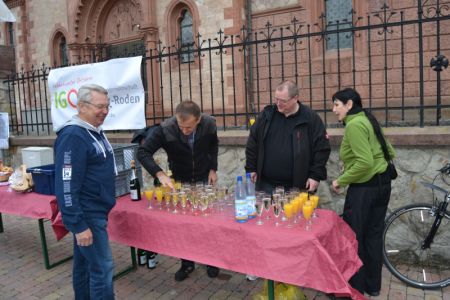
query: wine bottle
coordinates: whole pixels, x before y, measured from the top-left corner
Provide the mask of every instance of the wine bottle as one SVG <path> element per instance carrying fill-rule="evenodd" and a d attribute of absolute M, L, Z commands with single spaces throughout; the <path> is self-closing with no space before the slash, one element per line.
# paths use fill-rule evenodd
<path fill-rule="evenodd" d="M 138 260 L 138 264 L 142 266 L 147 264 L 147 251 L 146 251 L 142 249 L 138 249 L 137 252 Z"/>
<path fill-rule="evenodd" d="M 141 195 L 139 179 L 137 178 L 136 173 L 135 161 L 133 160 L 131 160 L 131 169 L 132 175 L 131 173 L 130 188 L 130 192 L 131 200 L 136 201 L 142 200 L 141 199 Z"/>

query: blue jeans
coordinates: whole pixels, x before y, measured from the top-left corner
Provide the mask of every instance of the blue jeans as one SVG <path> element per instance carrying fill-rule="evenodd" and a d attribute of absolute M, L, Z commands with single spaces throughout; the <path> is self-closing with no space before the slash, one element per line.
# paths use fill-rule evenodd
<path fill-rule="evenodd" d="M 76 300 L 103 299 L 114 299 L 113 280 L 113 260 L 108 238 L 107 229 L 107 219 L 91 219 L 86 221 L 93 235 L 93 242 L 90 246 L 84 247 L 78 246 L 74 235 L 73 286 Z"/>

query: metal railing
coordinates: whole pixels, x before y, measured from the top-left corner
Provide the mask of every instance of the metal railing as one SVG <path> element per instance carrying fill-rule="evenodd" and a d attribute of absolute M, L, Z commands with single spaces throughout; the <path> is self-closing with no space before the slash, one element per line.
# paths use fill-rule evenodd
<path fill-rule="evenodd" d="M 418 0 L 417 6 L 395 11 L 384 5 L 377 11 L 360 18 L 353 9 L 350 13 L 351 19 L 327 23 L 323 13 L 316 24 L 306 24 L 294 18 L 284 26 L 274 27 L 269 21 L 261 28 L 242 28 L 239 34 L 227 35 L 220 29 L 215 38 L 203 38 L 200 34 L 196 34 L 196 42 L 187 46 L 178 41 L 173 45 L 164 45 L 160 42 L 150 49 L 145 49 L 142 42 L 135 42 L 114 51 L 106 44 L 92 45 L 92 54 L 87 61 L 80 60 L 76 64 L 89 63 L 119 57 L 143 55 L 142 76 L 146 93 L 146 113 L 148 124 L 158 123 L 172 115 L 177 104 L 187 98 L 197 101 L 203 111 L 215 116 L 219 127 L 224 130 L 232 128 L 247 128 L 249 119 L 262 110 L 265 105 L 273 103 L 273 92 L 279 82 L 290 79 L 298 83 L 301 89 L 300 100 L 318 112 L 328 127 L 337 126 L 338 122 L 331 110 L 331 95 L 344 87 L 354 87 L 361 93 L 365 107 L 370 109 L 384 126 L 437 126 L 450 124 L 450 77 L 447 70 L 450 47 L 450 12 L 449 3 L 422 1 Z M 50 68 L 44 65 L 27 71 L 22 71 L 8 78 L 5 82 L 8 88 L 11 113 L 11 131 L 16 134 L 41 135 L 51 133 L 50 102 L 47 88 L 47 78 Z M 333 35 L 337 45 L 336 49 L 328 50 L 327 44 Z M 343 49 L 340 45 L 344 39 L 351 39 L 350 48 Z"/>

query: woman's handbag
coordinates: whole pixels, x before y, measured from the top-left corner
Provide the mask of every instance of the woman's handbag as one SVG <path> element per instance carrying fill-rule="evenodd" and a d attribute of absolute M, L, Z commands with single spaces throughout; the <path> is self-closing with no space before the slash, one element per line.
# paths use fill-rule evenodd
<path fill-rule="evenodd" d="M 384 139 L 384 143 L 380 143 L 384 154 L 384 156 L 388 164 L 386 171 L 387 171 L 389 175 L 391 180 L 393 180 L 397 178 L 398 176 L 398 174 L 395 166 L 389 155 L 386 142 Z"/>

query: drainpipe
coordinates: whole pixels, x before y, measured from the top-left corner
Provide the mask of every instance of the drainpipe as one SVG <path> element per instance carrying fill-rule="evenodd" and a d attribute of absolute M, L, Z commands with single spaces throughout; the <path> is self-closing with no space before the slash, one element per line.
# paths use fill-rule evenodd
<path fill-rule="evenodd" d="M 250 45 L 248 53 L 249 60 L 248 61 L 248 80 L 247 87 L 248 99 L 250 106 L 252 114 L 253 113 L 257 112 L 255 107 L 255 103 L 253 95 L 253 73 L 252 66 L 253 68 L 252 57 L 252 46 Z M 246 7 L 247 5 L 247 29 L 249 34 L 252 34 L 252 12 L 251 1 L 253 0 L 247 0 Z M 249 41 L 253 40 L 252 39 L 252 36 L 251 35 Z"/>

